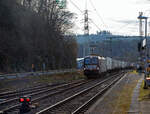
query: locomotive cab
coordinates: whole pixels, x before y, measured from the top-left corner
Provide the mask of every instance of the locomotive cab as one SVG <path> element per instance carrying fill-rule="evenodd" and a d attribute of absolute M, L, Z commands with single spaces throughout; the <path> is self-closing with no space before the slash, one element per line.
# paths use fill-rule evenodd
<path fill-rule="evenodd" d="M 100 65 L 99 64 L 99 60 L 97 56 L 88 56 L 90 57 L 86 57 L 84 60 L 84 74 L 87 75 L 94 75 L 92 74 L 96 75 L 99 74 Z"/>

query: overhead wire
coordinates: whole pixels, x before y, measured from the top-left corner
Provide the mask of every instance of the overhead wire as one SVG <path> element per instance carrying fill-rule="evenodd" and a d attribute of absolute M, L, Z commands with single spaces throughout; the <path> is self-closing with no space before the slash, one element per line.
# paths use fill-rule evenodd
<path fill-rule="evenodd" d="M 98 18 L 99 17 L 106 29 L 108 29 L 108 27 L 105 23 L 103 19 L 97 10 L 92 1 L 93 0 L 89 0 L 91 4 L 91 5 L 96 13 L 97 13 Z"/>
<path fill-rule="evenodd" d="M 126 27 L 127 27 L 133 23 L 127 23 L 123 25 L 124 26 L 118 27 L 120 28 L 115 31 L 119 31 L 125 28 Z"/>
<path fill-rule="evenodd" d="M 131 24 L 129 23 L 128 23 L 124 25 L 120 27 L 118 27 L 120 28 L 115 31 L 118 31 L 128 26 L 129 25 Z"/>
<path fill-rule="evenodd" d="M 90 20 L 99 30 L 100 32 L 101 30 L 95 22 L 91 19 Z"/>
<path fill-rule="evenodd" d="M 69 0 L 81 13 L 83 13 L 83 11 L 73 2 L 71 1 L 73 0 Z M 95 27 L 101 31 L 101 30 L 96 23 L 92 20 L 90 21 L 93 23 Z"/>
<path fill-rule="evenodd" d="M 82 13 L 84 12 L 75 4 L 75 3 L 70 0 L 69 1 Z"/>

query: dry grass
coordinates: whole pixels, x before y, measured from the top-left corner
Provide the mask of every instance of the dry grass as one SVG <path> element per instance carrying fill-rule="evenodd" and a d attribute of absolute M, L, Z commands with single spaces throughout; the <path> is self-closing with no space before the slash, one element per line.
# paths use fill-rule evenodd
<path fill-rule="evenodd" d="M 128 109 L 129 110 L 131 102 L 133 91 L 138 81 L 136 79 L 133 83 L 127 84 L 123 87 L 122 91 L 117 94 L 119 94 L 118 98 L 114 103 L 114 107 L 115 105 L 114 110 L 113 114 L 127 114 Z"/>
<path fill-rule="evenodd" d="M 78 72 L 65 73 L 54 75 L 39 76 L 39 82 L 54 83 L 59 83 L 71 81 L 81 79 L 87 78 L 83 75 L 83 72 L 82 71 L 78 71 Z"/>

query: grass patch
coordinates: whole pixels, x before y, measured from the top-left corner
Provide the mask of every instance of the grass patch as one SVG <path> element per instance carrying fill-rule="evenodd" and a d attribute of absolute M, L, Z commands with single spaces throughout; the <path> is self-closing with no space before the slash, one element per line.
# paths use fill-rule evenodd
<path fill-rule="evenodd" d="M 119 92 L 118 95 L 119 93 L 118 99 L 114 102 L 115 104 L 114 103 L 115 108 L 114 106 L 114 110 L 113 114 L 127 114 L 128 109 L 129 110 L 131 102 L 133 91 L 138 81 L 139 80 L 135 80 L 134 82 L 133 80 L 133 83 L 126 84 L 123 88 L 122 91 Z"/>
<path fill-rule="evenodd" d="M 150 100 L 150 89 L 149 88 L 147 89 L 143 89 L 144 85 L 144 81 L 143 81 L 140 88 L 139 99 L 139 101 L 148 100 Z"/>
<path fill-rule="evenodd" d="M 47 75 L 39 76 L 39 82 L 44 83 L 42 82 L 51 83 L 60 83 L 76 80 L 83 79 L 86 77 L 84 76 L 82 71 L 77 71 L 79 72 L 72 72 L 68 73 L 70 72 L 64 73 L 53 75 Z"/>

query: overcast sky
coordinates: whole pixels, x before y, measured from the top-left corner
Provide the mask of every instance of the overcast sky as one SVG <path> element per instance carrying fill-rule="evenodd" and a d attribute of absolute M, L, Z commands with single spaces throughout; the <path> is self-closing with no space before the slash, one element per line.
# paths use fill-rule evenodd
<path fill-rule="evenodd" d="M 138 17 L 140 11 L 143 11 L 145 16 L 150 16 L 150 0 L 91 0 L 98 13 L 97 15 L 95 10 L 92 6 L 90 0 L 87 0 L 87 7 L 89 11 L 89 18 L 95 22 L 99 27 L 102 30 L 108 30 L 112 32 L 113 34 L 132 35 L 139 35 L 138 30 L 138 21 L 137 17 Z M 67 0 L 68 4 L 67 3 L 67 7 L 71 12 L 76 13 L 77 18 L 74 20 L 75 24 L 75 26 L 73 30 L 74 33 L 79 34 L 83 34 L 83 24 L 84 26 L 83 20 L 84 16 L 83 15 L 70 1 L 70 0 Z M 83 11 L 85 10 L 85 6 L 86 0 L 71 0 L 75 5 L 76 5 Z M 97 27 L 95 27 L 93 23 L 90 23 L 90 34 L 93 33 L 97 33 L 95 32 L 99 30 Z M 99 17 L 98 14 L 101 15 Z M 99 18 L 101 17 L 102 19 Z"/>

